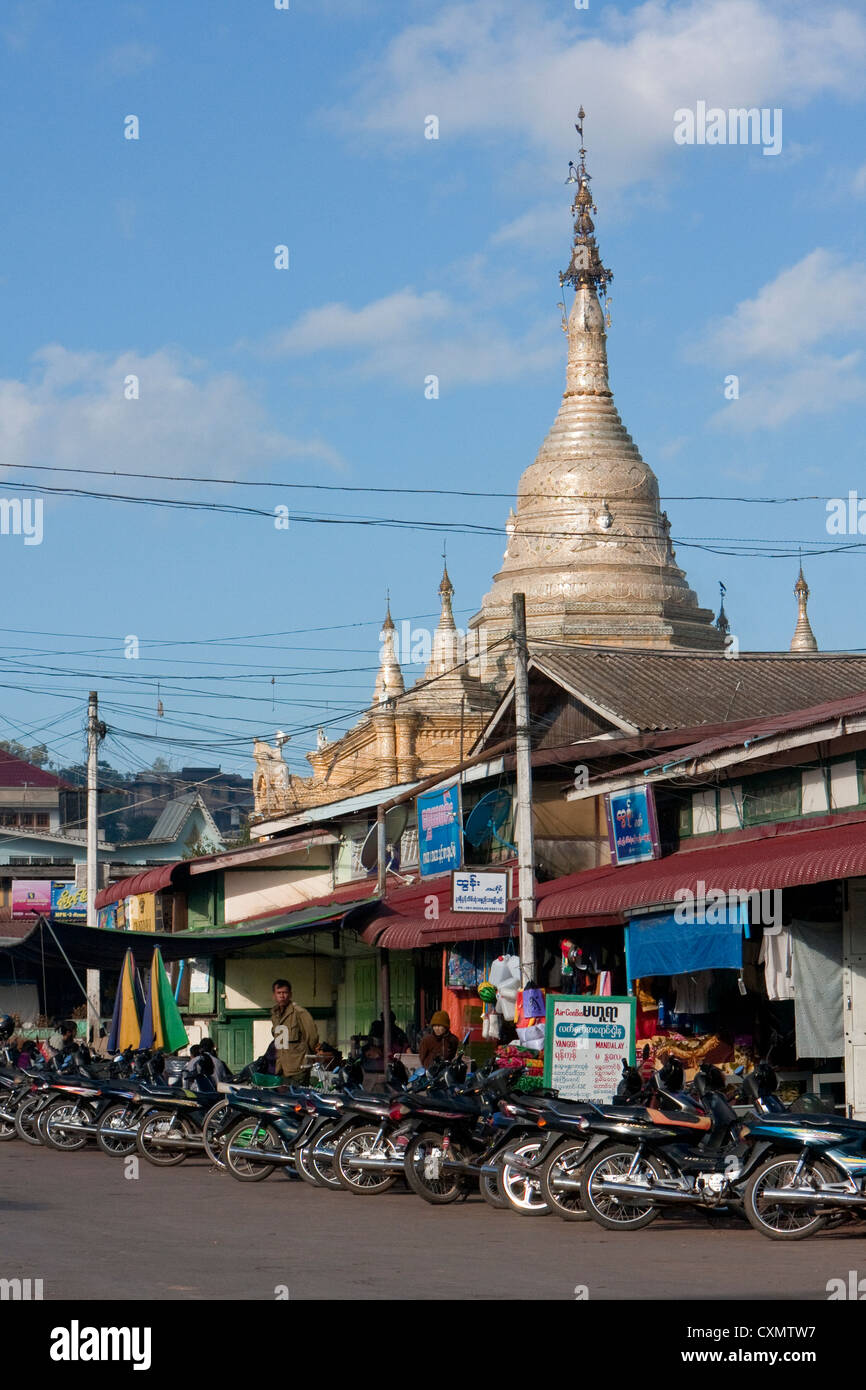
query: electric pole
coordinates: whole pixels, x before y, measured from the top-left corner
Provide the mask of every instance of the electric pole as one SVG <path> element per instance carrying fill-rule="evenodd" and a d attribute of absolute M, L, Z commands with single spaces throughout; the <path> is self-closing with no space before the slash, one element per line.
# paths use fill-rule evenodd
<path fill-rule="evenodd" d="M 96 928 L 97 924 L 96 899 L 98 888 L 98 745 L 106 730 L 98 718 L 98 693 L 92 690 L 89 695 L 87 729 L 87 811 L 86 824 L 87 836 L 86 883 L 87 905 L 87 926 Z M 89 1041 L 94 1044 L 98 1039 L 100 993 L 100 970 L 87 968 L 87 1028 Z"/>
<path fill-rule="evenodd" d="M 516 832 L 519 870 L 520 950 L 521 977 L 523 985 L 535 977 L 535 942 L 529 926 L 535 915 L 535 874 L 532 805 L 532 778 L 528 676 L 528 655 L 526 627 L 525 594 L 513 593 L 515 722 L 516 726 Z"/>

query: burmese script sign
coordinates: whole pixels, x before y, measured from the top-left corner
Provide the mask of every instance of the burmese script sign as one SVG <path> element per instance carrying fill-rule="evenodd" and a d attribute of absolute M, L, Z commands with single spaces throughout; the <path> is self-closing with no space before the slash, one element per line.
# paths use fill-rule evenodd
<path fill-rule="evenodd" d="M 634 1065 L 635 997 L 621 996 L 549 995 L 546 1000 L 546 1023 L 544 1084 L 557 1090 L 563 1098 L 611 1104 L 622 1075 L 622 1061 Z"/>
<path fill-rule="evenodd" d="M 417 812 L 419 847 L 419 866 L 422 877 L 438 874 L 459 868 L 462 860 L 462 833 L 461 792 L 459 782 L 455 781 L 438 790 L 424 793 L 417 797 Z"/>
<path fill-rule="evenodd" d="M 452 910 L 456 912 L 488 912 L 502 915 L 506 913 L 508 898 L 508 880 L 509 876 L 507 871 L 473 871 L 452 872 Z"/>
<path fill-rule="evenodd" d="M 660 846 L 653 790 L 652 786 L 636 786 L 605 796 L 611 859 L 615 864 L 629 864 L 660 857 Z"/>

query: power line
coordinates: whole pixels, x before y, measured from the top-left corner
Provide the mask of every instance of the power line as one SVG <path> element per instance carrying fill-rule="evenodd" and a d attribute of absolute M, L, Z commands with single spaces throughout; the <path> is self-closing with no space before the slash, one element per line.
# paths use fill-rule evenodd
<path fill-rule="evenodd" d="M 248 488 L 282 488 L 286 490 L 334 492 L 357 494 L 498 498 L 512 500 L 515 496 L 514 490 L 504 491 L 335 484 L 302 483 L 280 479 L 266 480 L 229 479 L 195 475 L 179 475 L 121 470 L 75 468 L 66 466 L 26 464 L 10 464 L 5 467 L 32 471 L 123 478 L 150 481 L 162 481 Z M 715 501 L 769 505 L 838 500 L 827 495 L 757 496 L 735 495 L 681 495 L 665 494 L 661 501 Z M 522 499 L 561 501 L 573 501 L 573 495 L 537 492 L 520 494 Z M 608 495 L 608 502 L 618 500 L 616 495 Z"/>

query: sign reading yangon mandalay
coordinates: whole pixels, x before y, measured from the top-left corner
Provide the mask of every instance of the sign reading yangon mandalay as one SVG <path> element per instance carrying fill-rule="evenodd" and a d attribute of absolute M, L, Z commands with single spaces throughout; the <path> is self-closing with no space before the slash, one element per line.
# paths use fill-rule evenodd
<path fill-rule="evenodd" d="M 557 1090 L 562 1097 L 602 1104 L 611 1104 L 622 1075 L 622 1061 L 635 1065 L 635 997 L 621 996 L 548 995 L 546 1001 L 546 1027 L 544 1061 L 544 1084 Z"/>

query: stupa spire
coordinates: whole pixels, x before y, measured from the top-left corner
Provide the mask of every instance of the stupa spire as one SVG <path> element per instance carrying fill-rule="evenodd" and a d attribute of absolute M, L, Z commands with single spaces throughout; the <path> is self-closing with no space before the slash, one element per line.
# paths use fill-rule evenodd
<path fill-rule="evenodd" d="M 794 587 L 794 592 L 798 602 L 798 618 L 794 634 L 790 644 L 790 650 L 800 652 L 818 651 L 818 645 L 810 624 L 807 611 L 807 607 L 810 591 L 804 576 L 801 563 L 798 578 Z"/>
<path fill-rule="evenodd" d="M 598 294 L 606 295 L 613 274 L 603 262 L 597 245 L 584 138 L 585 111 L 580 107 L 576 128 L 580 141 L 578 162 L 570 162 L 567 182 L 577 186 L 573 202 L 574 232 L 570 263 L 560 276 L 568 342 L 566 387 L 557 416 L 535 460 L 520 479 L 516 512 L 509 517 L 504 562 L 470 627 L 485 630 L 488 640 L 510 632 L 513 592 L 525 593 L 529 635 L 546 640 L 721 650 L 725 637 L 713 623 L 713 611 L 700 608 L 673 551 L 668 520 L 660 506 L 658 481 L 620 420 L 609 384 L 605 317 Z M 564 303 L 566 284 L 575 289 L 572 305 Z"/>
<path fill-rule="evenodd" d="M 441 607 L 439 622 L 433 636 L 430 660 L 425 672 L 425 679 L 443 674 L 447 671 L 453 670 L 462 661 L 462 643 L 454 619 L 452 605 L 454 588 L 447 570 L 447 564 L 443 553 L 443 574 L 438 589 Z"/>
<path fill-rule="evenodd" d="M 382 704 L 404 693 L 405 687 L 400 664 L 395 649 L 395 626 L 390 611 L 390 599 L 386 599 L 386 613 L 380 634 L 381 653 L 380 664 L 374 688 L 374 705 Z"/>

